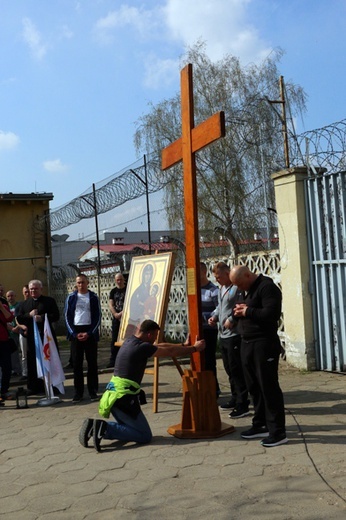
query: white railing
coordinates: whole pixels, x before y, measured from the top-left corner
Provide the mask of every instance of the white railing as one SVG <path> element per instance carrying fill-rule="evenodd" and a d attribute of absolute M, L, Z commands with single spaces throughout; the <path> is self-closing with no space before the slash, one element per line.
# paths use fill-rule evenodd
<path fill-rule="evenodd" d="M 165 331 L 166 337 L 173 341 L 177 340 L 182 341 L 185 339 L 188 329 L 185 270 L 185 265 L 176 265 L 174 270 L 171 287 L 165 326 Z M 232 257 L 223 256 L 215 258 L 203 259 L 207 266 L 210 280 L 215 282 L 212 272 L 212 266 L 219 261 L 224 261 L 231 267 L 237 263 L 247 265 L 251 271 L 264 274 L 271 277 L 280 287 L 280 271 L 279 250 L 273 250 L 268 252 L 258 252 L 239 255 L 236 260 Z M 101 333 L 102 336 L 111 336 L 111 315 L 108 306 L 109 294 L 114 285 L 114 273 L 101 274 L 100 279 L 100 294 L 102 314 Z M 63 314 L 64 302 L 67 295 L 74 290 L 75 282 L 75 278 L 67 278 L 65 285 L 60 279 L 59 283 L 53 283 L 53 295 L 56 300 L 62 317 L 59 323 L 62 335 L 64 332 Z M 89 275 L 89 288 L 97 293 L 98 289 L 98 282 L 96 274 Z M 282 340 L 284 340 L 283 329 L 283 317 L 282 317 L 279 329 Z"/>

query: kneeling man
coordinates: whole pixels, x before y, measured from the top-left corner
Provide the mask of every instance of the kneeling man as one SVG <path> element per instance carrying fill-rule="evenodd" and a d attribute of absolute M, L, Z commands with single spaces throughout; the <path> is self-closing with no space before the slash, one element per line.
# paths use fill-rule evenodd
<path fill-rule="evenodd" d="M 160 329 L 159 325 L 151 320 L 145 320 L 140 325 L 137 333 L 124 341 L 116 358 L 113 377 L 108 385 L 102 397 L 99 408 L 100 414 L 104 417 L 108 417 L 111 412 L 116 422 L 107 422 L 103 420 L 85 419 L 79 434 L 79 441 L 86 448 L 89 440 L 93 436 L 94 446 L 97 451 L 101 450 L 100 445 L 102 439 L 129 441 L 140 443 L 149 443 L 152 438 L 152 433 L 146 418 L 141 410 L 139 398 L 141 393 L 140 387 L 148 359 L 152 357 L 179 357 L 198 351 L 203 351 L 205 347 L 205 340 L 197 340 L 193 346 L 179 345 L 168 343 L 161 343 L 154 345 Z"/>

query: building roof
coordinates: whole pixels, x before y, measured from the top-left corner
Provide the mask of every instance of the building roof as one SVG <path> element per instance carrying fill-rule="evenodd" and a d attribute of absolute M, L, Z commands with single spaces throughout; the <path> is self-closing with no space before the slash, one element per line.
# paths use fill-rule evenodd
<path fill-rule="evenodd" d="M 53 200 L 54 197 L 52 193 L 48 193 L 44 192 L 41 193 L 33 192 L 29 194 L 20 194 L 9 192 L 7 193 L 0 193 L 0 201 L 2 200 L 15 201 L 32 201 L 36 200 L 47 201 Z"/>
<path fill-rule="evenodd" d="M 135 243 L 133 244 L 110 244 L 104 245 L 100 244 L 99 248 L 103 253 L 108 254 L 119 254 L 130 253 L 137 250 L 149 251 L 149 245 L 142 243 Z M 151 249 L 155 251 L 171 251 L 177 249 L 177 245 L 170 242 L 156 242 L 151 244 Z M 79 258 L 81 261 L 86 254 L 94 250 L 96 256 L 97 249 L 97 245 L 91 245 Z"/>

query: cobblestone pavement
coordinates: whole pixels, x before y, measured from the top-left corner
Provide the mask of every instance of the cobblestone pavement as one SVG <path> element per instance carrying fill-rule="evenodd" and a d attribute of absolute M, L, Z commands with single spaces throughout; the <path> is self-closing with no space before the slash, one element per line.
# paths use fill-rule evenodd
<path fill-rule="evenodd" d="M 12 400 L 0 409 L 0 518 L 21 520 L 110 519 L 152 520 L 156 519 L 279 520 L 303 519 L 308 520 L 344 520 L 346 516 L 346 411 L 345 376 L 321 372 L 302 373 L 283 364 L 280 369 L 287 413 L 288 444 L 268 449 L 261 446 L 258 440 L 242 440 L 239 433 L 251 424 L 251 416 L 230 421 L 227 412 L 220 412 L 223 420 L 237 427 L 234 433 L 216 439 L 202 440 L 178 439 L 167 434 L 167 427 L 180 422 L 181 408 L 181 380 L 174 364 L 161 362 L 159 411 L 156 415 L 151 410 L 152 376 L 146 375 L 144 381 L 148 402 L 144 409 L 154 434 L 153 443 L 144 446 L 108 441 L 102 443 L 103 452 L 97 454 L 92 445 L 84 449 L 78 442 L 78 433 L 84 417 L 98 417 L 98 405 L 87 400 L 75 405 L 71 402 L 73 394 L 72 378 L 66 381 L 66 393 L 61 403 L 50 407 L 37 406 L 37 398 L 29 397 L 29 409 L 17 410 Z M 100 372 L 100 391 L 104 389 L 110 377 L 110 370 Z M 227 399 L 226 377 L 219 361 L 220 383 Z M 101 353 L 101 365 L 105 366 L 107 353 Z"/>

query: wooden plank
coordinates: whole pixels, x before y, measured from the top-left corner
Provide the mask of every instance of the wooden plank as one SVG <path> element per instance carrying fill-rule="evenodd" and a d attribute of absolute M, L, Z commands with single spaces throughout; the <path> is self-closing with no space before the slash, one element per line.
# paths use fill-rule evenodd
<path fill-rule="evenodd" d="M 162 150 L 161 161 L 161 166 L 163 170 L 167 169 L 178 163 L 182 161 L 182 138 L 180 138 Z"/>
<path fill-rule="evenodd" d="M 214 114 L 207 120 L 195 127 L 192 131 L 192 152 L 195 153 L 200 150 L 212 143 L 220 138 L 225 136 L 225 116 L 223 111 Z"/>
<path fill-rule="evenodd" d="M 225 136 L 225 116 L 223 111 L 216 113 L 208 119 L 191 130 L 192 136 L 192 153 L 195 153 L 220 138 Z M 161 166 L 163 170 L 173 166 L 182 160 L 182 138 L 175 141 L 162 150 L 162 157 Z"/>

